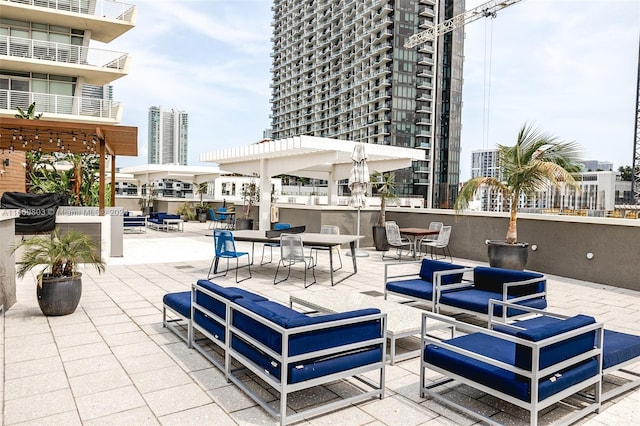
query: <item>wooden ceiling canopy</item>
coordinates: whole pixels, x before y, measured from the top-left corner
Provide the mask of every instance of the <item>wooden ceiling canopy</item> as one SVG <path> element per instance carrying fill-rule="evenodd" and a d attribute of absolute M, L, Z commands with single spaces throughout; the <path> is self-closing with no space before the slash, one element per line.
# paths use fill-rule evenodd
<path fill-rule="evenodd" d="M 45 120 L 30 120 L 19 118 L 0 118 L 0 151 L 4 154 L 16 151 L 36 151 L 50 153 L 64 153 L 98 155 L 99 160 L 100 204 L 100 215 L 104 214 L 105 170 L 105 159 L 107 155 L 111 156 L 111 169 L 115 171 L 115 160 L 117 155 L 132 156 L 137 156 L 137 127 Z M 115 189 L 115 173 L 111 173 L 111 187 Z M 115 191 L 111 192 L 111 205 L 115 205 Z"/>

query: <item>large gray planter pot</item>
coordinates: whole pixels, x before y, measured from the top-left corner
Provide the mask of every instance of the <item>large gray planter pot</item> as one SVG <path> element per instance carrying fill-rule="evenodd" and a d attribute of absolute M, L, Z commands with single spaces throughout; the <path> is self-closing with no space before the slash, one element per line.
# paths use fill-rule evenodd
<path fill-rule="evenodd" d="M 235 224 L 235 229 L 238 230 L 252 230 L 253 228 L 253 220 L 252 218 L 250 219 L 236 219 Z"/>
<path fill-rule="evenodd" d="M 524 270 L 528 259 L 528 243 L 523 243 L 509 244 L 503 241 L 495 240 L 488 240 L 487 242 L 489 263 L 491 267 L 494 267 L 517 270 Z"/>
<path fill-rule="evenodd" d="M 43 314 L 49 316 L 58 316 L 67 315 L 73 313 L 79 304 L 82 292 L 81 272 L 72 277 L 50 277 L 49 274 L 44 274 L 42 278 L 42 286 L 36 285 L 38 303 Z"/>
<path fill-rule="evenodd" d="M 384 226 L 373 226 L 372 230 L 372 234 L 376 251 L 387 251 L 390 249 L 390 245 L 388 243 L 386 235 L 386 230 Z"/>

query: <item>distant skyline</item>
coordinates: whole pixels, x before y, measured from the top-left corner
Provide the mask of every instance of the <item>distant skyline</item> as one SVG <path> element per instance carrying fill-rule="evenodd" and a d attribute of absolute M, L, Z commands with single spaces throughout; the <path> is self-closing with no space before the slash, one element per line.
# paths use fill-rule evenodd
<path fill-rule="evenodd" d="M 501 10 L 495 19 L 481 19 L 466 26 L 462 122 L 461 181 L 470 178 L 471 151 L 496 147 L 497 143 L 512 144 L 521 125 L 526 121 L 560 138 L 578 142 L 584 149 L 584 160 L 611 161 L 615 168 L 632 164 L 635 121 L 640 21 L 640 2 L 636 0 L 526 0 Z M 147 162 L 147 113 L 150 106 L 159 105 L 189 112 L 189 165 L 213 165 L 199 162 L 200 153 L 258 142 L 270 124 L 271 38 L 272 2 L 267 0 L 135 0 L 139 15 L 136 27 L 107 47 L 112 50 L 129 52 L 132 58 L 130 74 L 114 82 L 114 99 L 124 104 L 123 125 L 137 126 L 139 130 L 139 157 L 118 159 L 118 168 Z M 467 10 L 484 2 L 467 0 Z"/>

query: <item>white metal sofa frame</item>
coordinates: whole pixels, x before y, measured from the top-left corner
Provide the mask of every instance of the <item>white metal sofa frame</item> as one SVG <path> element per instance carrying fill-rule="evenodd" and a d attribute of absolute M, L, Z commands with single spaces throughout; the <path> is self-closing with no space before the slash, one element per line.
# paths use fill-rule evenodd
<path fill-rule="evenodd" d="M 237 386 L 266 411 L 283 425 L 292 423 L 376 397 L 380 399 L 384 398 L 385 365 L 384 356 L 386 352 L 386 314 L 382 313 L 286 329 L 279 326 L 243 307 L 195 283 L 192 287 L 191 317 L 197 311 L 224 325 L 225 331 L 224 341 L 208 332 L 205 328 L 192 321 L 191 345 L 225 374 L 225 378 Z M 250 341 L 254 345 L 278 361 L 280 366 L 286 366 L 300 359 L 308 359 L 348 350 L 358 350 L 358 348 L 378 344 L 382 345 L 383 358 L 380 362 L 292 384 L 287 383 L 286 368 L 283 368 L 283 376 L 278 380 L 232 347 L 230 342 L 234 335 Z M 381 338 L 296 356 L 288 356 L 288 347 L 289 337 L 297 333 L 304 333 L 374 320 L 380 320 Z M 332 382 L 345 378 L 353 378 L 371 389 L 367 391 L 292 414 L 287 414 L 287 400 L 289 395 L 294 392 Z M 282 334 L 282 356 L 260 342 L 255 341 L 231 324 L 236 311 Z M 280 394 L 280 404 L 275 408 L 236 374 L 246 373 L 248 369 Z M 213 312 L 198 304 L 195 299 L 196 290 L 225 304 L 226 319 L 221 318 Z M 224 361 L 217 360 L 207 348 L 195 339 L 195 331 L 201 333 L 224 353 Z M 362 374 L 379 369 L 378 380 L 367 378 Z M 232 369 L 232 358 L 242 364 L 241 368 Z"/>
<path fill-rule="evenodd" d="M 626 361 L 604 368 L 602 372 L 603 376 L 608 374 L 612 374 L 619 372 L 634 377 L 625 383 L 612 388 L 607 391 L 602 393 L 602 402 L 606 401 L 619 395 L 629 390 L 640 386 L 640 373 L 623 368 L 629 365 L 640 362 L 640 357 L 635 357 Z M 503 310 L 509 307 L 517 307 L 517 309 L 527 311 L 530 315 L 547 316 L 560 319 L 567 319 L 569 316 L 529 307 L 522 307 L 522 306 L 495 300 L 490 300 L 490 312 L 492 312 L 493 305 L 499 305 L 503 306 Z M 489 319 L 487 325 L 489 329 L 494 329 L 495 326 L 506 327 L 511 327 L 514 329 L 522 329 L 517 326 L 517 321 L 505 324 L 502 319 L 496 320 L 493 315 L 489 315 Z M 605 353 L 607 349 L 606 345 L 607 343 L 606 338 L 608 330 L 604 329 L 604 337 L 603 350 Z"/>
<path fill-rule="evenodd" d="M 602 375 L 598 374 L 550 395 L 541 401 L 538 400 L 538 387 L 532 384 L 538 384 L 541 378 L 551 375 L 569 366 L 594 357 L 598 358 L 600 373 L 602 366 L 603 323 L 595 323 L 539 341 L 531 341 L 459 321 L 453 318 L 424 311 L 422 321 L 420 375 L 420 396 L 424 398 L 427 395 L 446 405 L 492 425 L 501 424 L 433 389 L 452 382 L 464 384 L 522 408 L 530 412 L 529 426 L 536 426 L 538 422 L 538 412 L 572 395 L 578 395 L 580 391 L 590 386 L 594 386 L 594 400 L 572 414 L 563 419 L 562 424 L 570 424 L 592 412 L 599 412 L 601 404 L 601 393 Z M 483 363 L 521 375 L 532 383 L 528 402 L 492 388 L 485 384 L 462 376 L 425 361 L 425 349 L 428 344 L 434 344 L 440 347 Z M 532 367 L 530 371 L 451 345 L 426 333 L 437 327 L 442 329 L 442 322 L 448 325 L 452 332 L 480 333 L 531 348 L 532 354 Z M 596 331 L 596 346 L 592 349 L 540 370 L 537 362 L 541 349 L 590 331 Z M 446 376 L 430 384 L 426 384 L 426 376 L 425 372 L 427 368 L 440 373 Z M 437 326 L 428 326 L 427 321 L 436 321 Z"/>

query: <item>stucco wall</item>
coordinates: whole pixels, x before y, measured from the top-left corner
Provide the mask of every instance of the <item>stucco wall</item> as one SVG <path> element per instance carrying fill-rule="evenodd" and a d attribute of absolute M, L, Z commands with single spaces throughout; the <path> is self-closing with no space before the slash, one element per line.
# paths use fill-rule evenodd
<path fill-rule="evenodd" d="M 640 220 L 525 214 L 520 214 L 518 220 L 518 239 L 530 243 L 529 258 L 527 268 L 549 274 L 606 284 L 640 291 Z M 485 241 L 489 239 L 504 239 L 508 222 L 508 213 L 470 213 L 459 215 L 450 210 L 410 209 L 405 208 L 388 208 L 386 220 L 394 220 L 402 227 L 427 227 L 430 221 L 440 221 L 453 227 L 449 247 L 454 257 L 487 262 L 487 257 Z M 318 232 L 322 224 L 339 225 L 342 233 L 356 234 L 357 211 L 349 207 L 294 206 L 279 204 L 280 221 L 300 225 L 306 225 L 309 232 Z M 379 215 L 379 209 L 363 209 L 361 213 L 360 234 L 365 237 L 361 242 L 361 247 L 369 247 L 373 245 L 371 230 Z M 594 253 L 591 260 L 587 259 L 587 253 Z M 533 245 L 537 246 L 537 251 L 530 250 Z"/>

